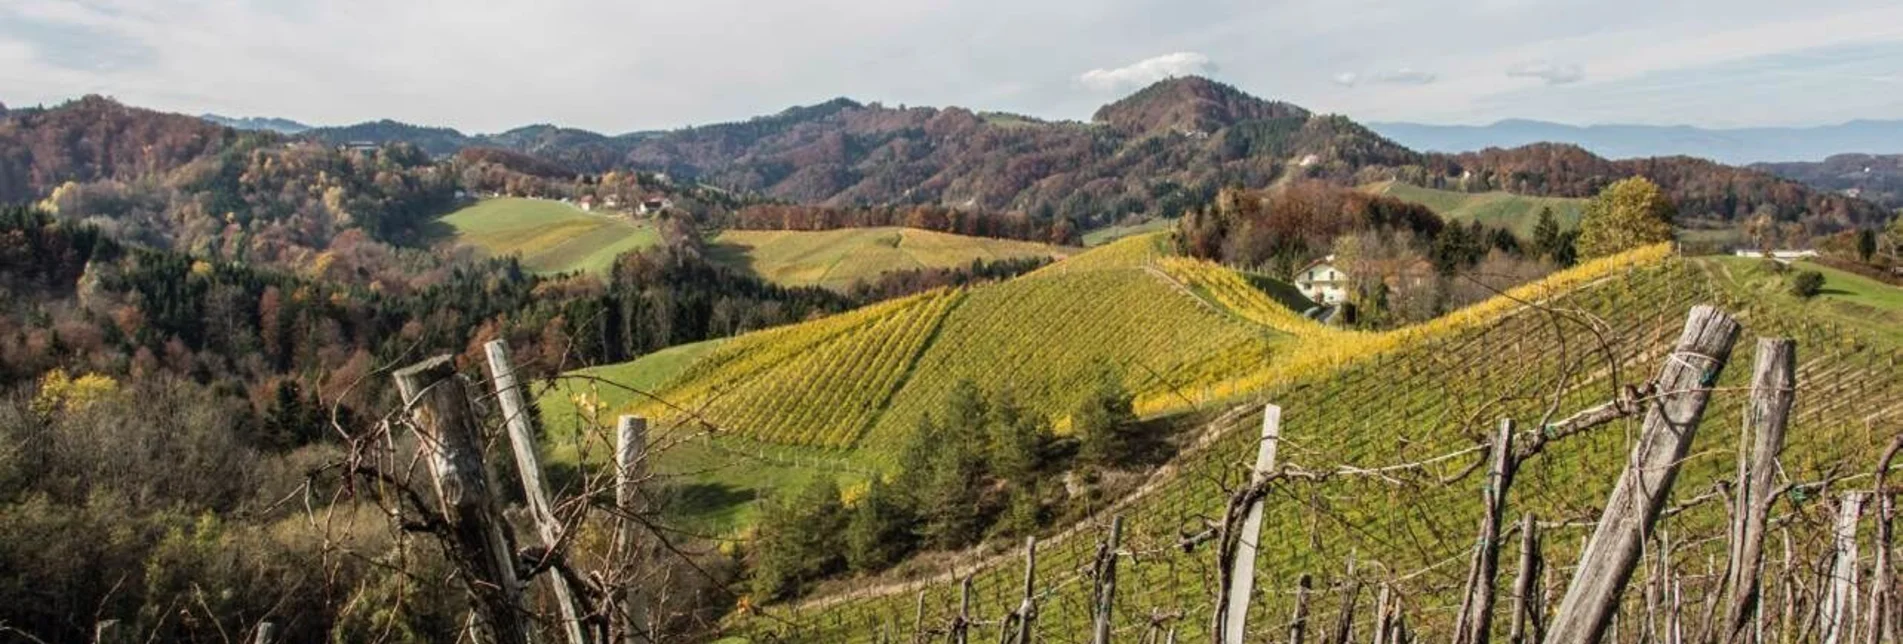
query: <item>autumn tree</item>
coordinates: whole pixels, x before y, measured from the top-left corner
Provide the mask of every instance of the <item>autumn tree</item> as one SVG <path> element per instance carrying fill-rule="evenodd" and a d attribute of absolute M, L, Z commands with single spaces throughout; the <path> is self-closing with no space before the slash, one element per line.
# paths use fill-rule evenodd
<path fill-rule="evenodd" d="M 1676 214 L 1675 206 L 1656 184 L 1641 176 L 1616 182 L 1604 189 L 1586 205 L 1580 227 L 1578 250 L 1583 258 L 1600 257 L 1651 244 L 1669 241 L 1673 238 L 1672 222 Z"/>

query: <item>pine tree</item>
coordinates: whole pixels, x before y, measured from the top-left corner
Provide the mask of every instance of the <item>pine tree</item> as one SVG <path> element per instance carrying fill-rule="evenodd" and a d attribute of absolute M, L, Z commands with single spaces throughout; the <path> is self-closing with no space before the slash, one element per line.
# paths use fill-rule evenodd
<path fill-rule="evenodd" d="M 1034 480 L 1043 463 L 1043 456 L 1050 429 L 1045 419 L 1021 404 L 1011 389 L 1005 388 L 994 394 L 987 419 L 988 449 L 988 463 L 991 473 L 1014 486 L 1027 485 Z"/>
<path fill-rule="evenodd" d="M 807 584 L 844 568 L 846 551 L 839 537 L 847 528 L 849 518 L 843 505 L 837 483 L 828 477 L 817 477 L 790 498 L 775 499 L 765 504 L 755 543 L 759 546 L 755 556 L 752 586 L 756 595 L 770 599 L 799 594 Z"/>
<path fill-rule="evenodd" d="M 917 521 L 917 516 L 899 492 L 880 478 L 876 477 L 870 483 L 866 493 L 852 510 L 845 536 L 847 562 L 855 572 L 871 572 L 886 568 L 909 554 L 916 545 L 917 538 L 911 528 Z"/>
<path fill-rule="evenodd" d="M 1079 441 L 1080 459 L 1086 463 L 1103 467 L 1112 467 L 1128 462 L 1135 454 L 1141 444 L 1136 417 L 1133 410 L 1133 398 L 1114 371 L 1107 368 L 1100 370 L 1096 387 L 1072 415 L 1072 428 Z"/>
<path fill-rule="evenodd" d="M 1532 234 L 1531 250 L 1534 257 L 1555 258 L 1559 247 L 1561 231 L 1551 206 L 1542 207 Z"/>

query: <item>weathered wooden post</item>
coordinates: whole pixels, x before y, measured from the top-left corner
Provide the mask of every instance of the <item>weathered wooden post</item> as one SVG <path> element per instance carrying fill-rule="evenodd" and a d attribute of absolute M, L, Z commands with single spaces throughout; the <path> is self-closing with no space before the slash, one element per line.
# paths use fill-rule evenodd
<path fill-rule="evenodd" d="M 1727 361 L 1740 327 L 1735 320 L 1712 306 L 1694 306 L 1680 338 L 1654 381 L 1657 399 L 1646 414 L 1640 436 L 1585 549 L 1545 641 L 1549 644 L 1597 644 L 1604 634 L 1654 524 L 1666 504 L 1672 483 L 1694 436 L 1714 384 Z"/>
<path fill-rule="evenodd" d="M 1730 644 L 1757 644 L 1756 616 L 1761 610 L 1764 531 L 1775 488 L 1776 461 L 1783 447 L 1787 423 L 1795 392 L 1795 343 L 1792 339 L 1760 338 L 1757 343 L 1751 395 L 1741 432 L 1733 502 L 1726 586 L 1725 640 Z"/>
<path fill-rule="evenodd" d="M 1294 612 L 1289 627 L 1289 644 L 1304 644 L 1309 616 L 1309 605 L 1313 582 L 1311 575 L 1304 573 L 1299 577 Z"/>
<path fill-rule="evenodd" d="M 1857 550 L 1856 530 L 1868 492 L 1854 491 L 1843 494 L 1833 532 L 1834 556 L 1829 581 L 1820 609 L 1820 615 L 1823 644 L 1846 644 L 1851 640 L 1855 625 L 1859 566 Z"/>
<path fill-rule="evenodd" d="M 1025 570 L 1022 601 L 1016 612 L 1016 633 L 1012 640 L 1015 644 L 1030 644 L 1034 630 L 1034 624 L 1036 617 L 1035 588 L 1036 540 L 1035 536 L 1028 536 L 1025 543 Z"/>
<path fill-rule="evenodd" d="M 1897 436 L 1890 444 L 1880 458 L 1874 475 L 1873 494 L 1876 500 L 1876 539 L 1868 613 L 1867 644 L 1877 644 L 1894 639 L 1895 603 L 1891 557 L 1893 536 L 1894 500 L 1887 487 L 1887 472 L 1903 445 L 1903 436 Z"/>
<path fill-rule="evenodd" d="M 254 644 L 273 644 L 277 641 L 276 632 L 276 626 L 275 622 L 267 620 L 259 622 L 255 635 Z"/>
<path fill-rule="evenodd" d="M 1109 644 L 1112 627 L 1112 617 L 1116 587 L 1116 572 L 1118 553 L 1123 526 L 1123 516 L 1116 514 L 1112 519 L 1107 538 L 1099 552 L 1096 564 L 1096 587 L 1094 595 L 1094 613 L 1093 644 Z"/>
<path fill-rule="evenodd" d="M 1215 605 L 1214 626 L 1216 644 L 1241 644 L 1246 630 L 1247 612 L 1252 595 L 1257 547 L 1260 538 L 1264 499 L 1258 496 L 1251 500 L 1237 533 L 1221 540 L 1219 547 L 1234 549 L 1226 553 L 1219 551 L 1219 559 L 1227 558 L 1223 571 L 1226 578 L 1218 587 L 1222 593 Z M 1266 405 L 1263 414 L 1262 437 L 1259 443 L 1257 456 L 1251 472 L 1251 488 L 1263 484 L 1274 470 L 1279 439 L 1280 407 L 1275 405 Z"/>
<path fill-rule="evenodd" d="M 1379 586 L 1376 596 L 1376 603 L 1373 644 L 1391 644 L 1390 633 L 1392 625 L 1391 614 L 1392 589 L 1390 585 L 1384 582 Z"/>
<path fill-rule="evenodd" d="M 1543 564 L 1540 554 L 1540 546 L 1537 521 L 1533 513 L 1522 514 L 1519 567 L 1513 589 L 1514 602 L 1509 644 L 1523 644 L 1540 641 L 1543 634 L 1543 608 L 1540 603 L 1538 582 Z"/>
<path fill-rule="evenodd" d="M 924 622 L 926 591 L 922 589 L 917 593 L 915 609 L 913 635 L 912 640 L 916 643 L 922 643 L 928 640 L 925 629 Z"/>
<path fill-rule="evenodd" d="M 619 518 L 616 522 L 613 543 L 615 554 L 614 577 L 619 582 L 612 608 L 612 639 L 621 642 L 655 641 L 648 625 L 646 598 L 640 591 L 637 581 L 640 555 L 638 526 L 632 518 L 647 510 L 638 484 L 645 475 L 647 443 L 647 422 L 644 418 L 623 414 L 617 418 L 615 454 L 615 503 Z"/>
<path fill-rule="evenodd" d="M 968 644 L 968 633 L 970 622 L 970 616 L 972 577 L 967 576 L 961 581 L 959 610 L 958 615 L 952 623 L 950 639 L 953 644 Z"/>
<path fill-rule="evenodd" d="M 1355 568 L 1356 563 L 1354 555 L 1351 554 L 1347 564 L 1347 569 L 1341 595 L 1341 611 L 1329 644 L 1350 644 L 1353 638 L 1354 616 L 1362 583 L 1356 575 Z"/>
<path fill-rule="evenodd" d="M 425 455 L 446 527 L 446 546 L 451 558 L 461 570 L 477 611 L 495 641 L 505 644 L 527 644 L 531 630 L 523 618 L 526 614 L 521 582 L 516 573 L 514 544 L 487 481 L 476 417 L 461 378 L 455 372 L 449 355 L 440 355 L 395 372 L 394 376 Z"/>
<path fill-rule="evenodd" d="M 510 442 L 530 515 L 545 550 L 543 556 L 560 560 L 562 553 L 564 527 L 555 515 L 539 461 L 529 410 L 516 380 L 506 341 L 492 340 L 484 345 L 490 375 Z M 558 572 L 547 576 L 561 616 L 563 630 L 570 643 L 583 644 L 589 641 L 581 621 L 587 613 L 575 591 L 563 575 Z"/>
<path fill-rule="evenodd" d="M 1494 441 L 1492 458 L 1486 482 L 1483 487 L 1483 513 L 1479 535 L 1476 539 L 1455 637 L 1455 644 L 1487 644 L 1490 634 L 1493 599 L 1498 566 L 1499 538 L 1507 494 L 1517 467 L 1513 446 L 1514 424 L 1509 418 L 1500 422 Z"/>
<path fill-rule="evenodd" d="M 93 640 L 93 644 L 124 644 L 132 640 L 123 628 L 121 621 L 117 619 L 98 620 L 95 624 Z"/>

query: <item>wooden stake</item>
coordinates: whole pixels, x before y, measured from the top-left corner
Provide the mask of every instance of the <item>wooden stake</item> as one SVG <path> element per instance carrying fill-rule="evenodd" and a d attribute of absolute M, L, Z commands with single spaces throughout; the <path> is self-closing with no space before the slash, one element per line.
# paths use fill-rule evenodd
<path fill-rule="evenodd" d="M 1030 644 L 1036 616 L 1035 591 L 1036 536 L 1026 537 L 1025 548 L 1026 565 L 1024 579 L 1022 601 L 1018 609 L 1017 631 L 1014 640 L 1015 644 Z"/>
<path fill-rule="evenodd" d="M 1833 533 L 1834 557 L 1829 581 L 1830 585 L 1820 607 L 1820 615 L 1823 644 L 1846 644 L 1852 640 L 1855 624 L 1859 567 L 1857 556 L 1856 530 L 1868 492 L 1854 491 L 1843 495 Z"/>
<path fill-rule="evenodd" d="M 1596 644 L 1604 634 L 1656 520 L 1666 504 L 1681 461 L 1686 455 L 1710 396 L 1710 387 L 1715 384 L 1740 329 L 1737 321 L 1712 306 L 1693 307 L 1681 336 L 1654 382 L 1657 399 L 1647 412 L 1641 434 L 1587 545 L 1545 641 L 1549 644 Z"/>
<path fill-rule="evenodd" d="M 529 411 L 516 380 L 506 341 L 493 339 L 484 346 L 492 383 L 502 413 L 530 514 L 547 557 L 560 559 L 564 528 L 555 515 L 536 451 L 536 444 Z M 586 644 L 589 640 L 582 627 L 582 618 L 587 612 L 566 578 L 558 572 L 547 575 L 560 613 L 563 630 L 569 642 L 576 644 Z"/>
<path fill-rule="evenodd" d="M 1112 616 L 1116 586 L 1116 572 L 1118 553 L 1123 525 L 1123 516 L 1117 515 L 1112 517 L 1108 536 L 1099 553 L 1096 565 L 1096 587 L 1094 595 L 1094 613 L 1093 644 L 1109 644 L 1112 627 Z"/>
<path fill-rule="evenodd" d="M 505 644 L 527 644 L 530 636 L 522 594 L 522 582 L 517 578 L 514 544 L 487 480 L 476 419 L 462 380 L 456 375 L 449 355 L 441 355 L 395 372 L 394 377 L 420 440 L 419 447 L 427 461 L 446 528 L 445 545 L 475 600 L 474 605 L 495 641 Z"/>
<path fill-rule="evenodd" d="M 1514 425 L 1510 419 L 1503 419 L 1498 425 L 1489 472 L 1482 490 L 1483 512 L 1479 534 L 1475 542 L 1454 644 L 1489 644 L 1493 599 L 1498 567 L 1499 537 L 1507 492 L 1511 486 L 1516 467 L 1513 445 Z"/>
<path fill-rule="evenodd" d="M 1214 616 L 1215 642 L 1219 644 L 1242 644 L 1253 587 L 1256 553 L 1261 531 L 1264 500 L 1256 497 L 1250 504 L 1236 536 L 1222 540 L 1222 548 L 1233 548 L 1233 555 L 1226 557 L 1228 565 L 1222 569 L 1226 578 L 1218 588 L 1222 593 L 1215 605 L 1217 611 Z M 1274 470 L 1279 439 L 1280 407 L 1268 404 L 1263 411 L 1262 437 L 1258 446 L 1258 454 L 1251 472 L 1251 487 L 1263 484 Z"/>
<path fill-rule="evenodd" d="M 618 642 L 656 642 L 649 628 L 646 599 L 636 582 L 640 561 L 638 525 L 632 518 L 647 510 L 639 484 L 645 475 L 647 440 L 647 423 L 644 418 L 624 414 L 617 418 L 615 454 L 615 499 L 618 516 L 612 545 L 615 559 L 612 568 L 617 583 L 615 603 L 610 609 L 613 617 L 612 638 Z"/>
<path fill-rule="evenodd" d="M 1350 644 L 1353 636 L 1354 615 L 1361 585 L 1360 579 L 1355 576 L 1355 560 L 1352 553 L 1348 561 L 1347 574 L 1344 580 L 1341 601 L 1342 608 L 1330 644 Z"/>
<path fill-rule="evenodd" d="M 276 632 L 276 623 L 268 620 L 259 623 L 254 640 L 254 644 L 273 644 L 277 641 Z"/>
<path fill-rule="evenodd" d="M 1305 644 L 1305 638 L 1309 616 L 1309 605 L 1312 588 L 1312 576 L 1304 572 L 1299 578 L 1294 613 L 1289 628 L 1290 633 L 1289 638 L 1290 644 Z"/>
<path fill-rule="evenodd" d="M 970 623 L 970 616 L 972 577 L 968 576 L 961 581 L 959 612 L 952 625 L 950 639 L 953 644 L 968 644 L 968 631 Z"/>
<path fill-rule="evenodd" d="M 1539 594 L 1538 581 L 1543 565 L 1541 557 L 1537 521 L 1535 515 L 1529 512 L 1522 515 L 1519 567 L 1513 589 L 1513 618 L 1508 644 L 1526 644 L 1539 641 L 1543 633 L 1542 623 L 1543 617 Z"/>
<path fill-rule="evenodd" d="M 1874 477 L 1873 492 L 1877 502 L 1875 558 L 1873 562 L 1866 644 L 1877 644 L 1894 639 L 1895 604 L 1891 555 L 1893 537 L 1894 499 L 1887 487 L 1887 472 L 1903 445 L 1903 435 L 1893 440 L 1880 458 Z"/>
<path fill-rule="evenodd" d="M 1761 609 L 1764 531 L 1775 488 L 1776 463 L 1784 443 L 1787 423 L 1795 392 L 1795 342 L 1787 338 L 1760 338 L 1757 344 L 1750 401 L 1746 407 L 1739 448 L 1726 581 L 1727 592 L 1724 637 L 1729 644 L 1757 644 L 1757 635 L 1751 626 Z"/>

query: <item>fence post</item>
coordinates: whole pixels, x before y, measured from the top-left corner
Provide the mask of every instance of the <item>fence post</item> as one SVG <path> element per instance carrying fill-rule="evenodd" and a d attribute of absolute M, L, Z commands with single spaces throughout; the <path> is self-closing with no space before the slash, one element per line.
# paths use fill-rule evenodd
<path fill-rule="evenodd" d="M 1686 455 L 1710 396 L 1710 389 L 1724 367 L 1739 330 L 1738 322 L 1714 307 L 1702 304 L 1691 309 L 1685 328 L 1654 382 L 1658 397 L 1645 416 L 1643 428 L 1590 539 L 1580 557 L 1579 564 L 1545 641 L 1549 644 L 1596 644 L 1602 638 L 1642 551 L 1642 547 L 1665 504 L 1681 460 Z"/>
<path fill-rule="evenodd" d="M 1349 559 L 1341 597 L 1341 611 L 1330 644 L 1350 644 L 1353 635 L 1354 615 L 1362 583 L 1355 573 L 1355 559 L 1352 553 Z"/>
<path fill-rule="evenodd" d="M 1036 616 L 1035 591 L 1036 536 L 1028 536 L 1025 542 L 1025 570 L 1022 601 L 1016 613 L 1017 619 L 1016 634 L 1012 641 L 1016 644 L 1030 644 Z"/>
<path fill-rule="evenodd" d="M 276 626 L 275 622 L 267 620 L 259 623 L 254 640 L 254 644 L 272 644 L 277 641 L 276 632 Z"/>
<path fill-rule="evenodd" d="M 972 576 L 967 576 L 961 582 L 960 593 L 959 612 L 951 627 L 951 643 L 956 644 L 968 644 L 968 633 L 970 622 L 970 615 Z"/>
<path fill-rule="evenodd" d="M 1118 553 L 1123 525 L 1123 516 L 1117 515 L 1112 517 L 1108 536 L 1098 556 L 1096 567 L 1096 590 L 1094 594 L 1094 617 L 1093 644 L 1109 644 L 1112 627 L 1112 616 L 1116 586 L 1116 572 Z"/>
<path fill-rule="evenodd" d="M 1857 559 L 1856 530 L 1868 492 L 1854 491 L 1843 494 L 1833 532 L 1834 557 L 1829 579 L 1830 584 L 1820 606 L 1820 615 L 1823 644 L 1844 644 L 1850 641 L 1855 623 L 1859 566 Z"/>
<path fill-rule="evenodd" d="M 1493 447 L 1493 453 L 1487 478 L 1483 488 L 1483 514 L 1479 536 L 1476 540 L 1455 638 L 1455 644 L 1485 644 L 1489 641 L 1495 581 L 1497 576 L 1500 526 L 1505 507 L 1506 495 L 1512 483 L 1516 467 L 1513 445 L 1514 422 L 1504 418 L 1499 424 Z"/>
<path fill-rule="evenodd" d="M 1257 546 L 1260 538 L 1264 501 L 1260 496 L 1251 500 L 1239 530 L 1233 537 L 1219 541 L 1220 548 L 1234 548 L 1232 553 L 1219 551 L 1218 558 L 1228 558 L 1224 569 L 1227 584 L 1220 585 L 1214 624 L 1216 644 L 1242 644 L 1246 628 L 1247 612 L 1252 594 Z M 1265 405 L 1263 413 L 1262 437 L 1258 446 L 1258 452 L 1251 474 L 1251 487 L 1261 485 L 1275 468 L 1281 410 L 1278 405 Z"/>
<path fill-rule="evenodd" d="M 505 644 L 527 644 L 530 628 L 524 621 L 525 609 L 512 540 L 487 481 L 476 417 L 461 378 L 455 373 L 450 355 L 441 355 L 399 370 L 394 374 L 404 405 L 408 409 L 428 465 L 446 528 L 446 548 L 465 576 L 465 584 L 475 599 L 474 606 L 496 641 Z"/>
<path fill-rule="evenodd" d="M 647 420 L 633 415 L 622 415 L 617 418 L 615 454 L 615 502 L 618 515 L 612 545 L 614 552 L 613 576 L 618 586 L 610 606 L 613 618 L 611 639 L 618 642 L 655 641 L 649 629 L 646 601 L 636 582 L 639 563 L 637 527 L 631 518 L 646 510 L 638 484 L 645 475 L 647 443 Z"/>
<path fill-rule="evenodd" d="M 1309 605 L 1312 588 L 1312 576 L 1304 572 L 1298 579 L 1298 584 L 1294 612 L 1289 629 L 1289 640 L 1291 644 L 1304 644 L 1309 616 Z"/>
<path fill-rule="evenodd" d="M 505 340 L 492 340 L 484 345 L 490 376 L 502 414 L 530 515 L 545 550 L 543 556 L 560 561 L 564 528 L 554 513 L 553 507 L 536 451 L 536 445 L 529 410 L 516 379 Z M 586 613 L 574 590 L 559 570 L 548 576 L 561 617 L 563 629 L 569 642 L 583 644 L 589 641 L 582 625 L 582 618 Z"/>
<path fill-rule="evenodd" d="M 130 640 L 122 626 L 122 622 L 117 619 L 108 619 L 95 622 L 93 644 L 124 644 Z"/>
<path fill-rule="evenodd" d="M 1895 639 L 1894 628 L 1895 603 L 1891 557 L 1893 538 L 1894 499 L 1887 486 L 1887 471 L 1903 446 L 1903 435 L 1893 440 L 1880 458 L 1874 477 L 1873 491 L 1876 501 L 1875 559 L 1872 568 L 1872 580 L 1869 602 L 1867 644 L 1878 644 Z"/>
<path fill-rule="evenodd" d="M 1795 342 L 1787 338 L 1760 338 L 1757 343 L 1750 400 L 1746 407 L 1739 448 L 1726 584 L 1729 595 L 1725 619 L 1725 636 L 1727 644 L 1757 644 L 1758 635 L 1752 627 L 1761 608 L 1764 531 L 1775 485 L 1776 460 L 1783 447 L 1788 417 L 1795 395 Z"/>
<path fill-rule="evenodd" d="M 1519 567 L 1513 589 L 1513 620 L 1510 631 L 1509 644 L 1525 644 L 1539 641 L 1543 633 L 1543 609 L 1540 605 L 1537 583 L 1543 564 L 1540 554 L 1540 544 L 1536 516 L 1530 512 L 1522 515 Z"/>

